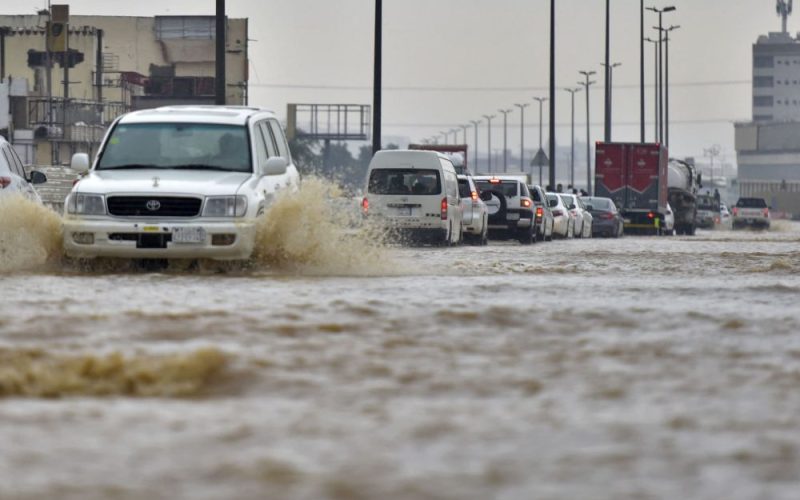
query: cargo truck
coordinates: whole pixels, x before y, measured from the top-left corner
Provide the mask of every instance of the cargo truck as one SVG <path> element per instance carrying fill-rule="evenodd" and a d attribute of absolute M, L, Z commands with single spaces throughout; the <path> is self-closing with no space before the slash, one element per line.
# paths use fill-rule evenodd
<path fill-rule="evenodd" d="M 689 162 L 675 159 L 671 159 L 669 163 L 668 178 L 668 198 L 674 214 L 675 222 L 674 226 L 676 234 L 694 235 L 697 224 L 697 194 L 701 181 L 700 174 L 696 174 L 695 169 Z"/>
<path fill-rule="evenodd" d="M 595 191 L 594 196 L 612 198 L 624 220 L 624 231 L 628 233 L 661 234 L 668 201 L 668 151 L 663 145 L 656 143 L 611 143 L 597 142 L 596 147 L 596 160 Z"/>

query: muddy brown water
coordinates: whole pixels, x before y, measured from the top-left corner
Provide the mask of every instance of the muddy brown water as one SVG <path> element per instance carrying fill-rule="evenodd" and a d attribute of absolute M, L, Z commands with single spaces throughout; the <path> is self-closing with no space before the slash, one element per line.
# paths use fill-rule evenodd
<path fill-rule="evenodd" d="M 193 268 L 144 273 L 122 266 L 88 268 L 61 261 L 52 234 L 58 224 L 34 209 L 36 223 L 20 217 L 0 223 L 0 345 L 0 498 L 132 499 L 137 498 L 436 499 L 624 499 L 628 498 L 795 499 L 800 488 L 800 225 L 778 222 L 770 233 L 704 232 L 695 237 L 578 240 L 523 247 L 513 242 L 451 249 L 374 247 L 347 229 L 310 220 L 301 228 L 279 223 L 262 232 L 261 245 L 269 248 L 260 264 L 241 269 Z"/>

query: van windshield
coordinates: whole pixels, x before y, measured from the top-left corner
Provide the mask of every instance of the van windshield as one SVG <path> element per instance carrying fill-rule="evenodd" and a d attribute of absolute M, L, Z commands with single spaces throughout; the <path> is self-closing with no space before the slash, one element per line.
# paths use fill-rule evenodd
<path fill-rule="evenodd" d="M 387 195 L 438 195 L 442 192 L 439 172 L 435 170 L 417 169 L 375 169 L 371 172 L 368 184 L 368 192 L 372 194 Z"/>
<path fill-rule="evenodd" d="M 168 169 L 177 168 L 219 170 L 242 172 L 252 172 L 250 149 L 248 139 L 247 128 L 243 126 L 197 123 L 143 123 L 139 124 L 120 124 L 116 126 L 107 142 L 96 170 L 103 170 L 133 168 L 153 168 Z"/>

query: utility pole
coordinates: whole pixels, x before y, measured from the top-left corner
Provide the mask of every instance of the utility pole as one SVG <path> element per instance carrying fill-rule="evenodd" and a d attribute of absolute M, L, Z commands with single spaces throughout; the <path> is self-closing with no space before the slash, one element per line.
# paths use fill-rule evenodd
<path fill-rule="evenodd" d="M 578 83 L 584 87 L 586 95 L 586 147 L 587 169 L 587 191 L 591 196 L 593 193 L 592 188 L 591 167 L 592 163 L 591 159 L 590 134 L 590 86 L 596 83 L 596 81 L 591 81 L 589 78 L 597 73 L 594 71 L 579 71 L 585 78 L 585 82 L 580 82 Z"/>
<path fill-rule="evenodd" d="M 670 6 L 660 9 L 653 7 L 649 7 L 646 9 L 658 14 L 659 22 L 658 27 L 653 27 L 658 30 L 659 35 L 658 39 L 659 63 L 659 76 L 658 80 L 659 94 L 659 108 L 657 121 L 658 123 L 658 127 L 657 142 L 664 142 L 664 127 L 663 84 L 663 72 L 662 68 L 663 54 L 662 44 L 663 30 L 662 17 L 664 12 L 672 12 L 677 9 L 673 6 Z"/>
<path fill-rule="evenodd" d="M 606 0 L 605 35 L 605 61 L 604 65 L 605 69 L 605 76 L 604 80 L 605 90 L 604 141 L 607 142 L 611 142 L 611 102 L 610 89 L 611 85 L 610 64 L 610 0 Z"/>
<path fill-rule="evenodd" d="M 374 49 L 374 71 L 373 94 L 373 120 L 372 143 L 373 154 L 377 153 L 381 148 L 381 143 L 382 95 L 382 0 L 375 0 L 375 8 Z"/>
<path fill-rule="evenodd" d="M 470 125 L 460 125 L 459 128 L 461 128 L 463 131 L 463 144 L 466 145 L 467 143 L 467 130 L 469 126 Z M 466 163 L 467 158 L 464 158 L 464 159 Z"/>
<path fill-rule="evenodd" d="M 670 130 L 669 121 L 669 49 L 670 33 L 675 30 L 680 28 L 680 26 L 671 26 L 664 30 L 665 44 L 665 105 L 665 145 L 669 148 L 670 141 L 669 138 L 669 128 Z"/>
<path fill-rule="evenodd" d="M 492 160 L 491 137 L 491 133 L 492 129 L 491 122 L 497 115 L 482 115 L 487 120 L 488 138 L 488 150 L 487 148 L 488 153 L 487 158 L 488 156 L 488 170 L 491 174 L 492 170 Z"/>
<path fill-rule="evenodd" d="M 537 157 L 543 151 L 542 147 L 543 137 L 543 103 L 549 100 L 548 98 L 534 97 L 533 99 L 539 102 L 539 153 L 537 153 Z M 543 185 L 543 175 L 542 171 L 543 167 L 543 164 L 539 164 L 539 185 Z M 550 183 L 554 190 L 555 189 L 554 184 Z"/>
<path fill-rule="evenodd" d="M 571 144 L 570 167 L 570 184 L 574 189 L 575 185 L 574 165 L 575 147 L 575 94 L 581 90 L 580 88 L 566 88 L 563 89 L 571 94 Z"/>
<path fill-rule="evenodd" d="M 644 4 L 644 0 L 640 0 L 640 142 L 645 144 L 645 61 L 644 48 L 645 44 L 644 39 L 644 15 L 645 9 Z"/>
<path fill-rule="evenodd" d="M 475 172 L 478 173 L 478 127 L 482 120 L 475 121 L 473 120 L 469 122 L 474 126 L 475 137 L 474 148 L 474 160 Z"/>
<path fill-rule="evenodd" d="M 608 86 L 606 90 L 607 107 L 608 111 L 606 115 L 607 122 L 606 125 L 606 142 L 613 142 L 613 70 L 621 65 L 621 63 L 614 63 L 605 68 L 607 77 Z M 604 63 L 600 65 L 606 66 Z"/>
<path fill-rule="evenodd" d="M 504 132 L 503 137 L 504 137 L 503 144 L 503 157 L 504 173 L 508 173 L 508 161 L 507 154 L 508 150 L 507 145 L 507 115 L 513 111 L 513 109 L 499 109 L 498 111 L 503 114 L 503 128 Z"/>
<path fill-rule="evenodd" d="M 221 106 L 226 104 L 226 11 L 225 0 L 216 0 L 216 37 L 215 68 L 216 72 L 215 85 L 215 104 Z"/>
<path fill-rule="evenodd" d="M 524 156 L 524 129 L 525 125 L 524 120 L 524 109 L 530 105 L 526 103 L 524 104 L 513 104 L 520 109 L 520 171 L 524 171 L 525 167 Z"/>
<path fill-rule="evenodd" d="M 556 71 L 555 48 L 555 0 L 551 0 L 550 5 L 550 83 L 549 87 L 550 109 L 549 125 L 550 135 L 549 142 L 550 146 L 549 169 L 549 181 L 551 186 L 555 186 L 556 180 L 556 165 L 555 161 L 556 151 L 556 135 L 555 131 L 556 111 L 556 96 L 555 75 Z"/>
<path fill-rule="evenodd" d="M 647 42 L 653 43 L 654 49 L 654 79 L 653 83 L 654 91 L 654 113 L 653 117 L 654 131 L 654 142 L 658 142 L 658 126 L 657 121 L 658 117 L 659 97 L 658 76 L 659 72 L 658 45 L 658 40 L 653 40 L 648 37 L 644 40 Z"/>

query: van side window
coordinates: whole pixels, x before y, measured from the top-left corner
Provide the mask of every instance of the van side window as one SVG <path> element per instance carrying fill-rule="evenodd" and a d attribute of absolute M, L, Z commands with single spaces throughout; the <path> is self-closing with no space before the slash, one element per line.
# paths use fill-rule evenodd
<path fill-rule="evenodd" d="M 290 153 L 287 142 L 286 143 L 285 135 L 280 125 L 277 120 L 272 120 L 271 118 L 268 122 L 274 137 L 279 155 L 287 160 L 287 162 L 291 163 Z"/>
<path fill-rule="evenodd" d="M 259 126 L 263 134 L 266 145 L 269 159 L 270 158 L 279 156 L 277 144 L 276 143 L 267 121 L 259 122 Z"/>

